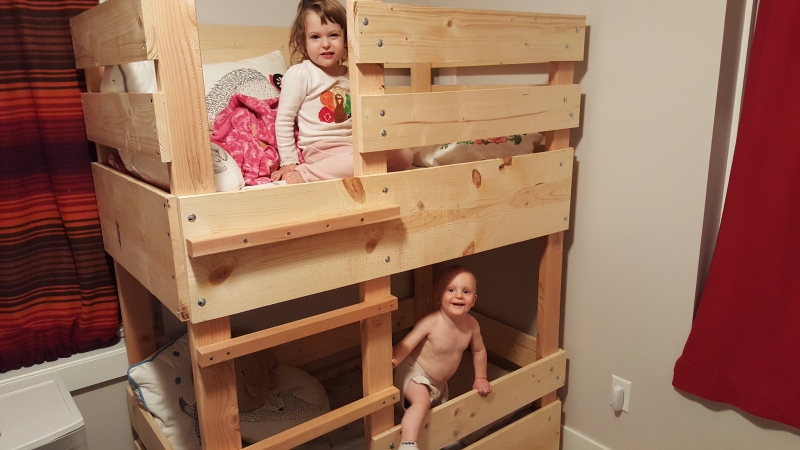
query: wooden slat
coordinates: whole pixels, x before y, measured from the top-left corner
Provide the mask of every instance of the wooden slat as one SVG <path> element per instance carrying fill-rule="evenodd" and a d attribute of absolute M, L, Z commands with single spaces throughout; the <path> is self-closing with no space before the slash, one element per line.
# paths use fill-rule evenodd
<path fill-rule="evenodd" d="M 70 19 L 76 65 L 79 69 L 98 66 L 111 65 L 159 58 L 154 38 L 155 28 L 150 0 L 109 0 Z"/>
<path fill-rule="evenodd" d="M 97 143 L 165 162 L 171 161 L 171 150 L 163 94 L 85 93 L 81 95 L 88 139 Z"/>
<path fill-rule="evenodd" d="M 144 360 L 156 351 L 156 347 L 153 318 L 150 307 L 152 300 L 152 296 L 143 285 L 136 280 L 122 265 L 115 261 L 114 265 L 123 326 L 126 351 L 129 365 L 136 364 Z"/>
<path fill-rule="evenodd" d="M 399 397 L 399 392 L 394 386 L 381 390 L 371 395 L 301 424 L 279 434 L 256 443 L 246 448 L 253 450 L 276 450 L 291 449 L 310 440 L 323 435 L 380 409 L 384 409 L 398 401 Z"/>
<path fill-rule="evenodd" d="M 195 356 L 197 348 L 231 339 L 229 316 L 197 324 L 188 323 L 190 350 L 193 356 L 193 378 L 197 403 L 197 414 L 203 447 L 224 450 L 237 450 L 242 448 L 234 366 L 234 361 L 228 361 L 205 368 L 198 365 Z"/>
<path fill-rule="evenodd" d="M 128 411 L 131 423 L 139 438 L 148 450 L 173 450 L 172 446 L 155 421 L 151 413 L 145 410 L 140 404 L 134 395 L 130 387 L 126 387 Z"/>
<path fill-rule="evenodd" d="M 346 350 L 360 346 L 360 324 L 351 324 L 340 328 L 314 335 L 278 346 L 273 349 L 279 364 L 297 367 Z M 414 298 L 399 300 L 399 308 L 392 313 L 392 329 L 393 333 L 411 328 L 415 324 L 414 315 Z"/>
<path fill-rule="evenodd" d="M 241 231 L 219 233 L 212 235 L 187 239 L 187 251 L 190 258 L 218 253 L 249 247 L 285 241 L 351 228 L 399 219 L 400 215 L 400 207 L 396 205 L 382 205 L 384 206 L 369 207 L 353 211 L 327 215 L 310 220 L 296 221 L 289 221 L 283 224 Z"/>
<path fill-rule="evenodd" d="M 254 332 L 243 336 L 197 348 L 196 353 L 196 359 L 201 367 L 206 367 L 289 342 L 334 329 L 378 315 L 393 311 L 398 308 L 398 302 L 396 297 L 390 295 L 370 302 L 353 305 L 260 331 Z"/>
<path fill-rule="evenodd" d="M 510 373 L 492 382 L 493 393 L 486 397 L 481 397 L 475 389 L 432 409 L 426 416 L 417 441 L 420 447 L 427 449 L 440 448 L 481 428 L 530 403 L 548 393 L 554 391 L 564 385 L 566 366 L 566 353 L 562 349 L 555 354 Z M 400 425 L 372 438 L 370 445 L 370 450 L 384 450 L 390 448 L 398 448 L 401 441 Z"/>
<path fill-rule="evenodd" d="M 525 449 L 530 450 L 559 450 L 560 446 L 561 416 L 561 402 L 556 401 L 512 423 L 490 435 L 465 448 L 467 450 Z"/>
<path fill-rule="evenodd" d="M 146 288 L 152 293 L 180 320 L 188 320 L 186 274 L 183 256 L 184 252 L 178 222 L 176 197 L 95 162 L 92 168 L 102 234 L 105 250 Z"/>
<path fill-rule="evenodd" d="M 288 45 L 289 39 L 289 28 L 283 27 L 273 27 L 251 26 L 204 24 L 198 24 L 201 54 L 203 64 L 215 63 L 240 60 L 260 56 L 275 50 L 281 50 L 288 67 L 290 62 Z"/>
<path fill-rule="evenodd" d="M 575 127 L 579 126 L 580 102 L 580 85 L 563 86 L 526 86 L 511 88 L 369 96 L 362 97 L 363 130 L 360 138 L 363 145 L 362 152 L 371 152 L 397 148 L 404 148 L 479 138 L 486 138 Z"/>
<path fill-rule="evenodd" d="M 205 298 L 208 303 L 203 307 L 189 301 L 192 320 L 200 321 L 223 316 L 424 266 L 557 232 L 566 228 L 570 205 L 573 150 L 558 151 L 500 159 L 341 180 L 326 181 L 262 190 L 183 197 L 179 199 L 181 212 L 190 211 L 203 218 L 192 223 L 182 216 L 184 238 L 189 238 L 218 230 L 246 228 L 258 223 L 265 227 L 291 216 L 298 219 L 314 214 L 346 210 L 363 205 L 394 203 L 401 206 L 401 220 L 329 233 L 308 238 L 191 259 L 189 269 L 190 299 Z"/>
<path fill-rule="evenodd" d="M 475 90 L 490 89 L 513 88 L 521 87 L 523 85 L 437 85 L 430 85 L 430 92 L 445 92 L 456 91 Z M 415 92 L 412 86 L 408 85 L 409 86 L 385 86 L 385 94 L 405 94 Z"/>
<path fill-rule="evenodd" d="M 582 61 L 584 50 L 585 16 L 577 16 L 444 8 L 372 2 L 359 2 L 354 28 L 350 28 L 352 34 L 358 36 L 358 44 L 351 55 L 353 61 L 357 63 L 457 63 L 465 66 L 475 63 L 531 63 L 555 61 Z"/>
<path fill-rule="evenodd" d="M 472 310 L 471 314 L 477 319 L 481 329 L 481 333 L 488 351 L 509 361 L 519 366 L 525 366 L 536 361 L 536 338 L 487 317 Z"/>
<path fill-rule="evenodd" d="M 169 126 L 172 155 L 170 167 L 170 188 L 172 194 L 177 196 L 194 194 L 211 193 L 216 191 L 202 73 L 195 6 L 194 0 L 169 1 L 153 0 L 153 20 L 158 32 L 155 37 L 159 51 L 159 62 L 156 67 L 159 90 L 165 97 L 165 108 Z"/>
<path fill-rule="evenodd" d="M 391 313 L 387 313 L 361 320 L 361 344 L 363 393 L 365 397 L 379 392 L 393 385 L 393 371 L 391 363 L 392 351 L 392 320 Z M 377 302 L 382 298 L 390 295 L 391 287 L 390 276 L 386 276 L 360 283 L 359 288 L 360 303 L 369 304 Z M 367 438 L 388 429 L 395 423 L 392 405 L 386 407 L 374 410 L 369 416 L 365 417 L 364 429 Z"/>

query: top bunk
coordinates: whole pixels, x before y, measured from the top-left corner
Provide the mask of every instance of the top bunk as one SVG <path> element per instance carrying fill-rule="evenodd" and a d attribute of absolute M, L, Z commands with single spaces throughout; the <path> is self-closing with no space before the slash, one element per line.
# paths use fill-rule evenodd
<path fill-rule="evenodd" d="M 581 87 L 572 83 L 572 62 L 584 59 L 585 16 L 575 16 L 414 6 L 369 1 L 347 2 L 355 173 L 352 178 L 245 191 L 215 192 L 202 71 L 204 63 L 240 60 L 280 48 L 288 57 L 287 29 L 224 25 L 197 25 L 193 1 L 109 0 L 71 20 L 77 67 L 87 69 L 87 81 L 97 67 L 154 59 L 159 92 L 143 94 L 90 92 L 82 95 L 88 136 L 102 148 L 114 148 L 168 164 L 170 191 L 159 189 L 97 163 L 94 172 L 105 250 L 180 319 L 201 322 L 563 231 L 569 227 L 573 152 L 568 146 L 569 129 L 579 126 Z M 506 136 L 535 132 L 546 133 L 547 152 L 391 173 L 386 173 L 385 150 L 453 142 L 480 136 Z M 523 86 L 443 86 L 430 84 L 431 68 L 537 63 L 550 62 L 550 84 Z M 411 86 L 384 89 L 384 68 L 411 67 Z"/>

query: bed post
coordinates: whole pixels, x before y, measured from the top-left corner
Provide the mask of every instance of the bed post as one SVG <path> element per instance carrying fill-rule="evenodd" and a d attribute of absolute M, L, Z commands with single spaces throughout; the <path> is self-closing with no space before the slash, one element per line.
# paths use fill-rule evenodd
<path fill-rule="evenodd" d="M 354 176 L 387 173 L 386 152 L 360 153 L 359 135 L 361 131 L 361 95 L 381 95 L 384 90 L 384 76 L 383 67 L 378 64 L 358 64 L 354 43 L 355 0 L 347 0 L 348 45 L 352 108 L 353 114 Z M 393 378 L 391 362 L 392 344 L 392 335 L 391 312 L 361 321 L 362 372 L 364 396 L 371 395 L 393 385 Z M 365 418 L 365 434 L 367 439 L 394 426 L 393 406 L 389 405 Z M 360 283 L 359 288 L 360 302 L 367 302 L 379 300 L 390 294 L 390 277 L 386 276 Z"/>
<path fill-rule="evenodd" d="M 542 237 L 541 243 L 543 250 L 540 262 L 539 272 L 536 355 L 538 360 L 557 352 L 559 347 L 563 256 L 563 231 Z M 549 85 L 573 84 L 574 62 L 550 62 Z M 546 133 L 546 151 L 558 150 L 569 147 L 570 129 L 563 129 Z M 541 398 L 541 405 L 545 406 L 557 400 L 555 390 Z"/>

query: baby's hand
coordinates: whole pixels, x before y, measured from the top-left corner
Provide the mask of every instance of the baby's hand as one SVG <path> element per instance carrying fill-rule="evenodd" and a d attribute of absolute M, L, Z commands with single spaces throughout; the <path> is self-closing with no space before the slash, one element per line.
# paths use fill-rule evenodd
<path fill-rule="evenodd" d="M 472 389 L 476 389 L 481 396 L 485 396 L 489 395 L 492 391 L 492 387 L 488 380 L 481 378 L 476 378 Z"/>
<path fill-rule="evenodd" d="M 398 365 L 399 364 L 397 360 L 393 357 L 392 358 L 392 364 L 393 368 L 396 368 Z"/>

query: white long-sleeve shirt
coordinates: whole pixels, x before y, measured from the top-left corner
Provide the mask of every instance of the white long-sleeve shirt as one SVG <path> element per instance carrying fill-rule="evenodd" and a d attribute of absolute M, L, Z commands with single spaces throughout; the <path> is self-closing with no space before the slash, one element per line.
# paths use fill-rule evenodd
<path fill-rule="evenodd" d="M 308 146 L 320 141 L 353 136 L 350 115 L 350 86 L 348 74 L 337 77 L 328 75 L 310 61 L 305 59 L 302 63 L 289 67 L 281 81 L 282 86 L 276 119 L 276 135 L 281 166 L 299 163 L 295 149 L 294 122 L 297 117 L 299 132 L 297 143 L 301 150 Z"/>

